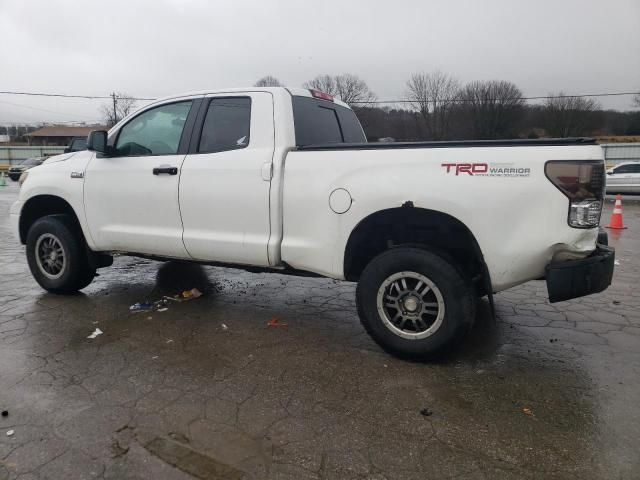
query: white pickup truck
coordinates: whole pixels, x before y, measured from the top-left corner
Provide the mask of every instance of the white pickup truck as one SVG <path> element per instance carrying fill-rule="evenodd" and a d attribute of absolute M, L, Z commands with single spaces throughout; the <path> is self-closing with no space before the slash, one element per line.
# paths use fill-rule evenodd
<path fill-rule="evenodd" d="M 560 301 L 602 291 L 612 282 L 614 251 L 597 243 L 605 176 L 602 150 L 590 139 L 397 143 L 368 143 L 354 112 L 346 105 L 319 91 L 283 88 L 252 88 L 192 93 L 161 99 L 126 117 L 108 132 L 95 130 L 88 136 L 88 150 L 51 158 L 41 166 L 29 170 L 10 215 L 17 235 L 25 247 L 32 275 L 43 288 L 53 293 L 70 293 L 88 286 L 98 269 L 110 265 L 115 252 L 163 260 L 176 259 L 280 273 L 322 276 L 358 282 L 356 299 L 359 315 L 366 330 L 386 350 L 400 356 L 422 359 L 443 353 L 469 329 L 474 318 L 476 299 L 534 279 L 546 278 L 550 301 Z"/>

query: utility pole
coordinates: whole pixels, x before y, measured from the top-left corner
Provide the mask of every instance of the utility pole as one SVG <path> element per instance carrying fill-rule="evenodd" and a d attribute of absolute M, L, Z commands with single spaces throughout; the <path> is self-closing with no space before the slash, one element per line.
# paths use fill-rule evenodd
<path fill-rule="evenodd" d="M 113 120 L 114 126 L 119 121 L 117 113 L 117 97 L 115 92 L 112 92 L 111 96 L 113 101 Z"/>

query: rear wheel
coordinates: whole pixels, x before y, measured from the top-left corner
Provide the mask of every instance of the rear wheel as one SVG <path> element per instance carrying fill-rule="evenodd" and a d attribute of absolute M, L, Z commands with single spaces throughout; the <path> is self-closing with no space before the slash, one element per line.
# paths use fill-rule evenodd
<path fill-rule="evenodd" d="M 399 247 L 387 251 L 374 258 L 362 272 L 356 294 L 358 310 L 362 324 L 375 341 L 387 351 L 401 357 L 419 360 L 433 358 L 444 353 L 470 329 L 475 315 L 475 295 L 472 285 L 451 262 L 427 250 L 407 247 Z"/>
<path fill-rule="evenodd" d="M 41 287 L 53 293 L 67 294 L 75 292 L 89 285 L 95 276 L 96 270 L 89 265 L 82 234 L 68 215 L 55 215 L 41 218 L 32 225 L 28 232 L 26 246 L 28 263 L 32 274 Z"/>

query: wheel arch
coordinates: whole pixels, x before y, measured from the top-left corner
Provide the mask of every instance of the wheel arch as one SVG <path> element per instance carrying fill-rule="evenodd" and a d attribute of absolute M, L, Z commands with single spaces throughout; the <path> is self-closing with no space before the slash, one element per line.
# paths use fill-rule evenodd
<path fill-rule="evenodd" d="M 350 233 L 345 247 L 343 265 L 344 277 L 348 280 L 357 281 L 366 264 L 377 255 L 388 249 L 400 246 L 412 246 L 431 249 L 449 259 L 480 286 L 483 294 L 491 293 L 491 278 L 480 245 L 471 231 L 463 222 L 451 215 L 443 212 L 414 206 L 412 202 L 407 202 L 401 207 L 379 210 L 363 218 Z"/>
<path fill-rule="evenodd" d="M 26 244 L 26 240 L 28 232 L 32 225 L 39 219 L 45 216 L 52 215 L 68 215 L 72 218 L 75 225 L 82 232 L 78 216 L 70 203 L 61 197 L 54 195 L 43 194 L 36 195 L 28 199 L 22 207 L 20 214 L 19 225 L 19 236 L 22 244 Z"/>

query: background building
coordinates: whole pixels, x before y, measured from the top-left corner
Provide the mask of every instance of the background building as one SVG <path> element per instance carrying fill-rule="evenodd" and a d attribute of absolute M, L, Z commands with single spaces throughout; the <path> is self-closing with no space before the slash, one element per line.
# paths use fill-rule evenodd
<path fill-rule="evenodd" d="M 93 130 L 106 129 L 101 126 L 96 125 L 92 126 L 47 126 L 26 134 L 25 137 L 28 139 L 29 145 L 42 146 L 65 146 L 69 144 L 74 137 L 85 137 Z"/>

